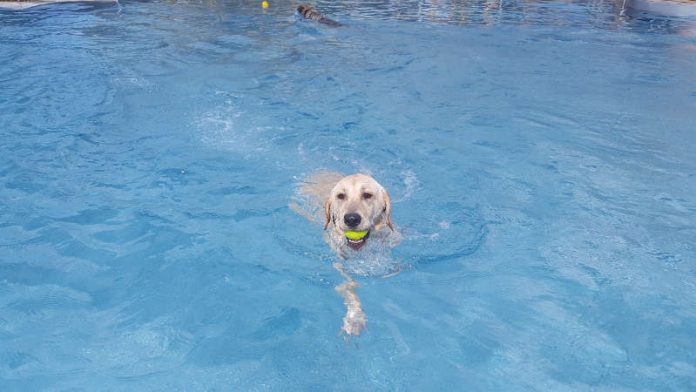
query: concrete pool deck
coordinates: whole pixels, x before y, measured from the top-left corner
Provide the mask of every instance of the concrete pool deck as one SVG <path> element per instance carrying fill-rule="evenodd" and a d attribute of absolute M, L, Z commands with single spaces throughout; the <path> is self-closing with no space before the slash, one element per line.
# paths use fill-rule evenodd
<path fill-rule="evenodd" d="M 0 9 L 20 10 L 42 5 L 57 3 L 73 2 L 96 3 L 113 3 L 118 1 L 116 0 L 37 0 L 35 1 L 0 1 Z"/>

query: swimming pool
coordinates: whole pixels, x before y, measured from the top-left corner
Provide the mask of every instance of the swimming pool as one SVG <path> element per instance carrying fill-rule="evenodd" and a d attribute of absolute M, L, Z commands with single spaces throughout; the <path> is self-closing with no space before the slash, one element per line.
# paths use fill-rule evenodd
<path fill-rule="evenodd" d="M 619 2 L 537 2 L 319 1 L 316 7 L 346 25 L 335 30 L 298 20 L 292 12 L 297 3 L 273 2 L 265 12 L 256 1 L 218 2 L 123 2 L 117 6 L 65 4 L 0 13 L 0 390 L 317 390 L 696 391 L 696 57 L 693 20 L 621 11 Z M 403 270 L 396 277 L 382 278 L 379 273 L 356 278 L 369 323 L 364 335 L 346 342 L 338 334 L 344 308 L 333 287 L 343 279 L 330 265 L 336 258 L 321 238 L 321 229 L 288 209 L 299 180 L 319 169 L 369 172 L 391 191 L 394 219 L 405 238 L 390 256 Z"/>

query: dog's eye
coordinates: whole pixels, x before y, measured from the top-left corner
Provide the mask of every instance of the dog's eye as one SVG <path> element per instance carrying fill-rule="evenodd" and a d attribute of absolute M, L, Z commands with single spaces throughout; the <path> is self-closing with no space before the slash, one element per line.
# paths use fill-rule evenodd
<path fill-rule="evenodd" d="M 343 200 L 344 200 L 346 196 L 344 193 L 339 193 L 336 197 L 338 198 L 336 199 Z"/>
<path fill-rule="evenodd" d="M 370 193 L 365 192 L 365 193 L 362 194 L 363 199 L 368 199 L 372 198 L 373 195 Z"/>

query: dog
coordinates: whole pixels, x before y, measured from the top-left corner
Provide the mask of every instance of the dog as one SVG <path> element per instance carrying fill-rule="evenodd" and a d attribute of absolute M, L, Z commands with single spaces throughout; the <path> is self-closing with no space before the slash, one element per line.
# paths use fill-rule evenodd
<path fill-rule="evenodd" d="M 368 242 L 376 242 L 391 247 L 398 243 L 399 236 L 391 217 L 391 199 L 385 188 L 369 175 L 359 173 L 347 176 L 335 172 L 321 171 L 308 177 L 299 187 L 299 195 L 302 205 L 293 202 L 288 206 L 294 211 L 312 221 L 323 224 L 325 240 L 338 256 L 346 260 L 357 256 L 367 246 Z M 341 331 L 348 337 L 360 335 L 367 325 L 367 317 L 362 309 L 361 302 L 355 290 L 359 286 L 346 271 L 342 263 L 336 261 L 333 265 L 347 281 L 336 287 L 336 291 L 343 297 L 346 310 Z M 368 232 L 365 236 L 359 239 L 349 239 L 346 235 L 347 231 Z M 322 218 L 318 217 L 323 209 Z"/>
<path fill-rule="evenodd" d="M 359 173 L 347 176 L 331 171 L 319 171 L 308 176 L 299 185 L 297 199 L 289 204 L 289 208 L 309 220 L 322 224 L 324 228 L 324 239 L 341 258 L 346 259 L 356 256 L 372 241 L 392 248 L 399 242 L 400 235 L 391 218 L 391 199 L 385 188 L 369 175 Z M 346 231 L 368 231 L 367 235 L 360 240 L 352 240 L 346 237 Z"/>
<path fill-rule="evenodd" d="M 383 241 L 394 232 L 394 226 L 391 220 L 391 200 L 386 190 L 375 180 L 370 176 L 358 173 L 341 178 L 331 190 L 324 203 L 324 227 L 327 242 L 341 257 L 348 258 L 355 251 L 361 250 L 370 239 Z M 367 231 L 367 235 L 360 239 L 350 239 L 345 235 L 349 231 Z"/>
<path fill-rule="evenodd" d="M 311 20 L 317 21 L 319 23 L 327 25 L 333 27 L 338 27 L 342 24 L 331 19 L 325 17 L 315 9 L 311 6 L 306 4 L 301 4 L 297 9 L 299 14 L 306 19 Z"/>

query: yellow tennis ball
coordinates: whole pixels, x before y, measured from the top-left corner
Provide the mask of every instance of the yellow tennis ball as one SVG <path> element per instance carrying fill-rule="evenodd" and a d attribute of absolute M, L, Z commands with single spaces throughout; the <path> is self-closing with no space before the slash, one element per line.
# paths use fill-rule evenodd
<path fill-rule="evenodd" d="M 268 2 L 264 0 L 261 4 L 263 8 L 267 8 L 269 7 L 269 3 Z"/>
<path fill-rule="evenodd" d="M 365 237 L 368 233 L 368 229 L 363 231 L 345 231 L 344 233 L 347 238 L 351 240 L 356 241 L 360 240 Z"/>

